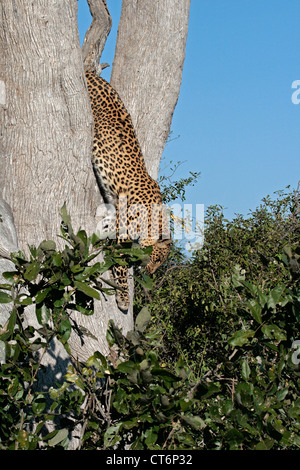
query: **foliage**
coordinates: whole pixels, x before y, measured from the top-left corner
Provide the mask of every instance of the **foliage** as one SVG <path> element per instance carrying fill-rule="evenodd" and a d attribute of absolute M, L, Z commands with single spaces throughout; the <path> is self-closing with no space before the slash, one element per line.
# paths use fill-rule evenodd
<path fill-rule="evenodd" d="M 12 260 L 15 265 L 15 271 L 3 273 L 6 283 L 0 285 L 0 302 L 12 304 L 10 317 L 0 331 L 0 339 L 5 347 L 5 363 L 1 365 L 0 413 L 1 417 L 0 446 L 7 448 L 21 448 L 32 449 L 36 447 L 47 421 L 56 419 L 61 414 L 59 402 L 54 402 L 48 410 L 47 403 L 48 395 L 37 389 L 38 373 L 42 369 L 41 362 L 46 351 L 51 349 L 51 340 L 56 337 L 64 346 L 68 353 L 71 353 L 68 341 L 73 330 L 82 339 L 92 334 L 72 320 L 71 312 L 75 310 L 84 315 L 93 315 L 93 299 L 100 299 L 100 292 L 110 295 L 115 292 L 115 284 L 102 276 L 112 265 L 130 262 L 134 265 L 144 260 L 147 250 L 143 250 L 135 246 L 131 247 L 126 244 L 119 246 L 109 241 L 104 241 L 93 235 L 89 239 L 82 229 L 75 235 L 65 205 L 61 211 L 62 220 L 61 235 L 66 243 L 64 250 L 57 251 L 54 241 L 44 241 L 37 247 L 29 247 L 30 257 L 29 261 L 22 252 L 12 254 Z M 68 431 L 43 436 L 42 441 L 50 446 L 68 444 Z M 34 328 L 26 319 L 26 309 L 29 305 L 34 307 L 38 327 Z M 78 399 L 78 389 L 68 395 L 69 402 L 65 413 L 72 413 L 73 402 Z M 104 261 L 90 264 L 100 253 L 105 253 Z"/>
<path fill-rule="evenodd" d="M 158 181 L 160 186 L 163 202 L 166 204 L 177 199 L 184 201 L 185 197 L 186 190 L 188 186 L 194 186 L 196 183 L 200 175 L 200 172 L 194 172 L 190 171 L 189 176 L 185 178 L 181 178 L 178 180 L 174 180 L 173 177 L 178 169 L 184 162 L 178 162 L 174 165 L 172 161 L 169 164 L 171 173 L 167 176 L 161 176 Z"/>
<path fill-rule="evenodd" d="M 221 387 L 218 396 L 208 404 L 205 414 L 210 423 L 209 430 L 204 432 L 207 438 L 204 448 L 283 448 L 299 446 L 299 368 L 292 362 L 294 341 L 299 340 L 300 299 L 299 280 L 300 267 L 299 224 L 299 195 L 297 191 L 289 193 L 279 191 L 275 200 L 268 197 L 264 199 L 261 206 L 246 219 L 239 215 L 231 221 L 226 220 L 220 206 L 209 207 L 206 216 L 205 242 L 203 248 L 186 261 L 184 269 L 173 269 L 172 262 L 151 293 L 152 330 L 162 332 L 164 343 L 163 360 L 170 363 L 184 357 L 195 377 L 206 378 Z M 140 292 L 140 304 L 144 294 Z"/>
<path fill-rule="evenodd" d="M 96 353 L 88 360 L 87 367 L 72 376 L 86 393 L 86 381 L 84 375 L 93 371 L 94 380 L 93 394 L 94 400 L 90 401 L 90 406 L 93 410 L 88 421 L 84 439 L 85 448 L 110 449 L 124 449 L 128 448 L 137 450 L 148 449 L 192 449 L 197 447 L 196 432 L 206 426 L 201 418 L 193 413 L 195 409 L 195 405 L 186 370 L 180 360 L 177 364 L 173 373 L 159 363 L 159 356 L 155 350 L 158 345 L 156 338 L 145 335 L 144 331 L 149 320 L 148 309 L 144 308 L 137 317 L 135 328 L 125 338 L 121 332 L 112 322 L 108 331 L 108 341 L 111 347 L 116 346 L 119 353 L 114 362 L 109 362 L 100 353 Z M 102 379 L 102 387 L 97 386 L 97 380 Z"/>
<path fill-rule="evenodd" d="M 148 278 L 138 275 L 140 285 L 135 300 L 136 315 L 135 328 L 125 336 L 112 322 L 107 333 L 110 352 L 108 358 L 97 352 L 84 364 L 73 362 L 61 383 L 55 383 L 46 390 L 38 390 L 38 377 L 42 368 L 41 360 L 54 336 L 69 350 L 68 341 L 72 330 L 83 338 L 91 334 L 72 321 L 72 309 L 89 316 L 93 313 L 93 302 L 102 292 L 112 294 L 115 286 L 101 276 L 116 263 L 141 264 L 148 252 L 134 246 L 120 246 L 93 236 L 88 238 L 83 230 L 74 235 L 66 209 L 62 209 L 62 236 L 67 244 L 64 250 L 58 251 L 52 241 L 45 241 L 38 248 L 30 247 L 30 260 L 20 253 L 14 255 L 15 271 L 4 275 L 7 283 L 0 286 L 0 301 L 12 305 L 10 318 L 0 331 L 0 338 L 5 345 L 6 362 L 1 365 L 0 408 L 1 417 L 0 447 L 6 449 L 67 448 L 71 434 L 77 436 L 78 448 L 85 449 L 294 449 L 299 448 L 299 354 L 293 348 L 299 339 L 300 297 L 299 194 L 280 192 L 275 200 L 265 197 L 261 206 L 246 219 L 238 215 L 231 221 L 225 220 L 221 207 L 215 206 L 207 209 L 204 247 L 187 260 L 178 247 L 174 247 L 166 268 L 155 276 L 153 289 Z M 34 306 L 39 327 L 35 329 L 24 322 L 26 307 Z M 102 252 L 106 261 L 94 263 L 96 256 Z M 47 431 L 47 422 L 55 423 L 55 431 Z"/>

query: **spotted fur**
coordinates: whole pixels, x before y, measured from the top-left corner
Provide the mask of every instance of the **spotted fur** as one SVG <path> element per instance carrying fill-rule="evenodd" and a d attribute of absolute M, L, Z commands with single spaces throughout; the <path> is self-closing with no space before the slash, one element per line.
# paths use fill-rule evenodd
<path fill-rule="evenodd" d="M 149 262 L 145 268 L 148 273 L 153 274 L 166 259 L 169 253 L 171 240 L 166 225 L 166 217 L 163 209 L 160 189 L 158 184 L 147 172 L 144 160 L 131 118 L 119 96 L 109 83 L 95 74 L 87 71 L 86 76 L 93 114 L 94 122 L 93 158 L 93 164 L 102 195 L 106 203 L 113 204 L 116 209 L 116 223 L 117 233 L 121 227 L 127 227 L 127 235 L 130 239 L 138 241 L 142 247 L 149 246 L 153 247 Z M 117 283 L 122 289 L 117 291 L 117 302 L 120 310 L 127 310 L 129 305 L 128 286 L 128 274 L 126 266 L 117 266 L 114 270 L 114 276 Z"/>

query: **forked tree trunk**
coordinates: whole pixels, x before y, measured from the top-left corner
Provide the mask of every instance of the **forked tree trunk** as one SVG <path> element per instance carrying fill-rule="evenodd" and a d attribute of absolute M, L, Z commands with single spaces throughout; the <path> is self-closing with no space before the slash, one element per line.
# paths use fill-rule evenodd
<path fill-rule="evenodd" d="M 92 117 L 86 85 L 77 24 L 77 3 L 73 0 L 65 0 L 58 2 L 54 0 L 36 0 L 32 2 L 0 0 L 1 27 L 0 32 L 0 81 L 5 92 L 5 101 L 1 113 L 0 196 L 12 207 L 20 248 L 26 252 L 28 243 L 37 245 L 45 239 L 54 239 L 60 247 L 61 241 L 57 236 L 60 232 L 60 209 L 65 201 L 75 230 L 83 227 L 89 235 L 96 230 L 95 216 L 97 207 L 102 200 L 96 182 L 91 163 Z M 98 338 L 97 342 L 88 338 L 83 348 L 79 339 L 74 333 L 70 341 L 73 354 L 83 360 L 97 350 L 107 354 L 106 331 L 110 317 L 125 331 L 132 328 L 132 315 L 124 316 L 117 307 L 112 296 L 96 304 L 94 317 L 75 316 L 76 322 L 89 330 Z"/>
<path fill-rule="evenodd" d="M 77 2 L 73 0 L 11 0 L 0 0 L 0 198 L 11 206 L 19 242 L 19 248 L 27 252 L 27 244 L 37 245 L 45 239 L 53 239 L 61 246 L 58 238 L 60 222 L 59 211 L 65 201 L 75 230 L 81 227 L 90 235 L 96 228 L 95 213 L 101 199 L 91 165 L 92 115 L 84 75 L 84 69 L 77 27 Z M 168 135 L 172 116 L 179 92 L 187 31 L 190 0 L 123 0 L 123 5 L 112 77 L 112 84 L 120 94 L 132 116 L 150 174 L 156 179 L 163 148 Z M 112 296 L 96 304 L 94 316 L 76 316 L 76 321 L 91 331 L 98 341 L 87 339 L 83 348 L 78 337 L 72 335 L 70 343 L 73 354 L 81 360 L 87 359 L 96 349 L 107 354 L 106 332 L 108 320 L 112 318 L 125 332 L 133 327 L 132 307 L 127 316 L 118 310 Z M 94 20 L 83 47 L 84 64 L 97 64 L 111 24 L 105 0 L 88 0 Z M 57 341 L 47 359 L 48 368 L 44 378 L 47 387 L 64 374 L 69 358 Z M 7 225 L 0 236 L 5 238 L 6 228 L 12 233 L 10 209 L 1 201 Z M 6 258 L 10 240 L 0 240 L 0 258 Z"/>
<path fill-rule="evenodd" d="M 98 63 L 111 23 L 105 0 L 88 0 L 94 20 L 83 47 L 83 59 L 81 54 L 77 24 L 77 4 L 75 0 L 53 0 L 15 1 L 0 0 L 0 134 L 1 138 L 0 157 L 0 196 L 12 207 L 20 248 L 27 252 L 27 244 L 38 245 L 43 239 L 53 239 L 60 245 L 58 237 L 60 221 L 59 211 L 65 201 L 75 230 L 81 227 L 91 234 L 96 229 L 95 212 L 101 199 L 91 165 L 92 117 L 84 75 L 84 63 Z M 120 94 L 132 116 L 150 174 L 156 178 L 163 148 L 168 135 L 172 116 L 179 92 L 185 48 L 190 0 L 123 0 L 123 4 L 111 82 Z M 84 360 L 96 350 L 107 353 L 105 336 L 108 321 L 111 317 L 125 332 L 133 327 L 132 308 L 127 316 L 118 310 L 113 297 L 109 297 L 96 305 L 95 315 L 89 317 L 77 316 L 76 321 L 91 331 L 98 341 L 88 340 L 83 348 L 78 337 L 72 337 L 71 346 L 75 355 Z"/>

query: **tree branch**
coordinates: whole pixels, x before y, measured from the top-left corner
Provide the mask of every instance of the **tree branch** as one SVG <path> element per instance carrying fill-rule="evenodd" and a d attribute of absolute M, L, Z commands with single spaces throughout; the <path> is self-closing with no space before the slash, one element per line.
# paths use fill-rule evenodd
<path fill-rule="evenodd" d="M 91 25 L 86 34 L 82 48 L 83 61 L 86 69 L 94 71 L 98 74 L 106 67 L 110 64 L 99 64 L 100 58 L 106 42 L 106 40 L 111 29 L 112 24 L 112 20 L 106 4 L 106 0 L 88 0 L 91 15 L 93 19 Z"/>
<path fill-rule="evenodd" d="M 187 268 L 190 266 L 188 265 L 176 265 L 166 269 L 166 270 L 163 277 L 160 281 L 155 287 L 154 285 L 154 290 L 158 290 L 161 286 L 165 280 L 166 278 L 167 273 L 174 270 L 174 269 L 181 268 Z"/>

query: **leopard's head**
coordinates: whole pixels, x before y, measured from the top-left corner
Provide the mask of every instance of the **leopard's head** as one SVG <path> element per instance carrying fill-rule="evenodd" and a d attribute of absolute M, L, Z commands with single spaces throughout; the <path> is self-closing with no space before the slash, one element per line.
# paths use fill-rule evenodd
<path fill-rule="evenodd" d="M 164 239 L 166 240 L 159 240 L 153 245 L 153 249 L 148 263 L 146 266 L 146 270 L 149 274 L 153 274 L 162 264 L 167 258 L 170 250 L 170 246 L 173 240 L 169 239 Z"/>

